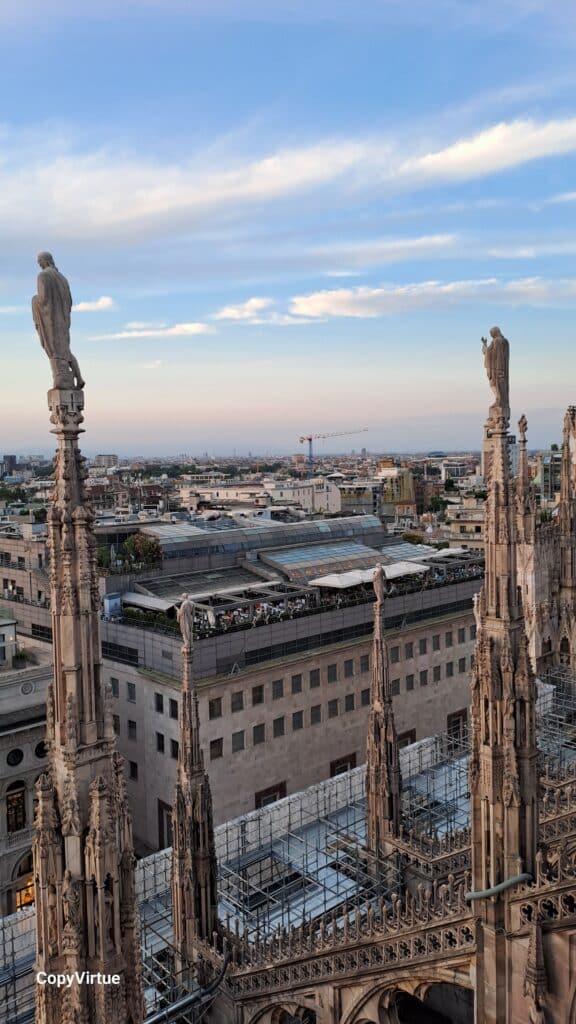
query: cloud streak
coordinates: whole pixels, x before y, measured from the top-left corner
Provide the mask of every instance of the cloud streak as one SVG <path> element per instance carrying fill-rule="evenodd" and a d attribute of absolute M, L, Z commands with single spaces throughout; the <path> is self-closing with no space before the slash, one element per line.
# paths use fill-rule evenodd
<path fill-rule="evenodd" d="M 545 306 L 556 303 L 566 303 L 572 306 L 576 305 L 576 279 L 548 280 L 535 277 L 504 282 L 494 278 L 446 282 L 430 281 L 404 285 L 327 290 L 294 297 L 289 310 L 295 315 L 311 318 L 373 318 L 414 311 L 448 307 L 454 305 L 484 301 L 506 305 Z"/>
<path fill-rule="evenodd" d="M 96 341 L 115 340 L 124 340 L 159 337 L 167 338 L 178 337 L 187 337 L 215 333 L 215 329 L 210 325 L 199 322 L 187 322 L 168 326 L 152 327 L 154 326 L 132 327 L 113 333 L 97 336 L 92 339 Z"/>
<path fill-rule="evenodd" d="M 82 301 L 72 307 L 74 312 L 95 312 L 107 310 L 114 308 L 114 302 L 112 298 L 108 296 L 102 296 L 96 300 L 86 301 Z"/>
<path fill-rule="evenodd" d="M 260 158 L 225 166 L 202 167 L 192 156 L 177 162 L 147 161 L 104 149 L 90 153 L 53 152 L 52 143 L 40 162 L 35 148 L 22 155 L 17 137 L 5 139 L 3 161 L 0 165 L 0 228 L 8 233 L 36 230 L 38 222 L 56 238 L 104 238 L 117 231 L 125 239 L 160 235 L 167 229 L 180 234 L 215 214 L 283 201 L 329 188 L 343 190 L 349 198 L 413 191 L 443 183 L 463 182 L 510 170 L 532 161 L 576 152 L 576 118 L 541 121 L 526 119 L 500 123 L 480 132 L 440 145 L 409 152 L 395 137 L 325 139 L 307 146 L 278 150 Z M 434 245 L 433 236 L 429 236 L 427 245 Z"/>

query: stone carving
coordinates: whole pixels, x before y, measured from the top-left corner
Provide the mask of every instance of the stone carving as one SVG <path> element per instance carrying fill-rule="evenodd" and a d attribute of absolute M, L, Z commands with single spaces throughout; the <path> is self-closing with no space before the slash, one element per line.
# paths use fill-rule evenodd
<path fill-rule="evenodd" d="M 373 582 L 374 590 L 377 602 L 381 605 L 385 601 L 386 585 L 386 579 L 383 566 L 380 564 L 374 569 Z"/>
<path fill-rule="evenodd" d="M 34 322 L 42 346 L 49 358 L 53 375 L 53 387 L 60 389 L 80 389 L 84 387 L 84 383 L 77 360 L 70 350 L 70 323 L 72 304 L 72 298 L 68 281 L 57 269 L 50 253 L 44 251 L 38 255 L 38 263 L 41 268 L 37 281 L 37 293 L 32 300 L 32 310 Z"/>
<path fill-rule="evenodd" d="M 519 439 L 522 443 L 526 442 L 526 437 L 528 422 L 526 417 L 523 413 L 518 422 Z"/>
<path fill-rule="evenodd" d="M 79 835 L 81 831 L 81 827 L 77 797 L 76 798 L 75 784 L 72 776 L 68 776 L 65 781 L 64 786 L 64 797 L 61 812 L 62 833 L 64 836 L 71 835 Z"/>
<path fill-rule="evenodd" d="M 70 871 L 66 868 L 62 889 L 62 901 L 64 922 L 63 941 L 64 948 L 75 950 L 79 949 L 81 936 L 80 934 L 81 922 L 80 884 L 72 879 Z"/>
<path fill-rule="evenodd" d="M 494 394 L 494 402 L 489 411 L 488 421 L 495 425 L 497 420 L 503 417 L 508 420 L 510 415 L 509 398 L 509 343 L 502 335 L 499 327 L 495 327 L 490 330 L 491 341 L 488 345 L 487 338 L 482 338 L 482 349 L 484 357 L 484 363 L 490 384 Z"/>
<path fill-rule="evenodd" d="M 194 605 L 194 604 L 187 594 L 182 594 L 182 602 L 177 610 L 177 620 L 180 627 L 183 640 L 183 647 L 191 649 L 193 642 Z"/>

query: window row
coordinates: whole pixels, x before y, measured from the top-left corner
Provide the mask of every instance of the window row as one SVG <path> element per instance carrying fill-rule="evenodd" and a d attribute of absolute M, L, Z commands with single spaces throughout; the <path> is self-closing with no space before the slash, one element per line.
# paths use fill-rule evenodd
<path fill-rule="evenodd" d="M 469 627 L 461 627 L 456 630 L 445 631 L 443 639 L 445 648 L 450 648 L 456 644 L 462 644 L 475 639 L 476 633 L 476 625 L 474 624 Z M 406 642 L 403 646 L 403 660 L 410 660 L 417 655 L 426 655 L 429 650 L 429 638 L 422 638 L 417 642 Z M 390 647 L 390 664 L 398 664 L 402 659 L 402 648 L 400 643 Z M 442 634 L 434 634 L 431 638 L 431 651 L 438 651 L 442 649 Z"/>
<path fill-rule="evenodd" d="M 232 713 L 244 710 L 250 700 L 251 706 L 255 706 L 265 703 L 265 684 L 258 684 L 251 688 L 250 699 L 241 689 L 230 694 L 230 709 Z M 272 700 L 282 699 L 289 692 L 293 695 L 303 692 L 303 673 L 291 675 L 290 688 L 286 687 L 284 679 L 273 680 L 270 686 L 270 695 Z M 224 713 L 224 697 L 217 697 L 209 700 L 209 719 L 213 720 L 222 717 Z M 320 669 L 312 669 L 309 673 L 308 683 L 310 689 L 319 687 L 321 683 L 321 676 Z M 335 663 L 326 667 L 326 679 L 328 683 L 338 682 L 338 667 Z M 354 674 L 354 659 L 349 659 L 344 662 L 343 669 L 343 678 L 352 678 Z M 362 655 L 360 659 L 360 672 L 364 674 L 370 671 L 369 655 Z"/>
<path fill-rule="evenodd" d="M 405 680 L 405 687 L 406 691 L 413 691 L 417 681 L 421 687 L 427 686 L 430 681 L 435 682 L 440 682 L 444 678 L 449 679 L 454 677 L 456 669 L 458 674 L 465 673 L 468 669 L 473 667 L 474 661 L 474 655 L 470 655 L 469 660 L 465 657 L 458 659 L 457 663 L 452 661 L 448 662 L 443 665 L 434 666 L 431 670 L 427 669 L 422 670 L 418 673 L 411 673 L 406 675 Z M 391 679 L 390 686 L 392 696 L 396 696 L 400 694 L 401 690 L 401 681 L 399 678 Z"/>
<path fill-rule="evenodd" d="M 325 707 L 323 716 L 322 704 L 314 705 L 309 709 L 308 724 L 312 726 L 319 724 L 324 720 L 336 717 L 340 714 L 354 711 L 356 706 L 356 696 L 353 692 L 345 696 L 342 700 L 336 699 L 328 701 Z M 285 736 L 290 719 L 293 733 L 305 727 L 305 710 L 294 711 L 291 716 L 282 715 L 272 721 L 271 737 L 275 739 Z M 231 752 L 235 753 L 246 749 L 247 730 L 239 730 L 231 734 Z M 270 735 L 267 731 L 266 723 L 260 723 L 252 726 L 252 746 L 263 744 Z M 224 741 L 221 737 L 210 741 L 210 759 L 214 760 L 224 756 Z M 368 705 L 370 701 L 370 689 L 361 691 L 360 698 L 360 705 Z"/>

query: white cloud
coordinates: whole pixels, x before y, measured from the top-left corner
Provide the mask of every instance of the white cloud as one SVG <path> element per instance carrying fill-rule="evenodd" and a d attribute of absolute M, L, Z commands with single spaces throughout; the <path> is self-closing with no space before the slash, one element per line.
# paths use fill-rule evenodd
<path fill-rule="evenodd" d="M 160 359 L 146 363 L 140 364 L 142 369 L 149 370 L 154 370 L 159 368 L 164 365 L 164 361 Z"/>
<path fill-rule="evenodd" d="M 439 234 L 412 238 L 378 238 L 369 240 L 348 242 L 319 247 L 313 250 L 318 255 L 330 255 L 350 265 L 362 265 L 394 263 L 413 259 L 433 257 L 445 251 L 450 252 L 458 241 L 458 236 L 451 234 Z M 349 270 L 335 272 L 332 276 L 349 276 Z"/>
<path fill-rule="evenodd" d="M 0 315 L 11 315 L 21 313 L 24 311 L 24 307 L 12 306 L 0 306 Z"/>
<path fill-rule="evenodd" d="M 487 255 L 499 259 L 535 259 L 548 256 L 563 255 L 576 255 L 576 241 L 556 242 L 537 242 L 518 245 L 505 245 L 488 249 Z"/>
<path fill-rule="evenodd" d="M 112 298 L 108 296 L 102 296 L 96 300 L 90 301 L 83 301 L 76 304 L 72 307 L 74 312 L 93 312 L 107 310 L 114 308 L 114 302 Z"/>
<path fill-rule="evenodd" d="M 387 285 L 379 287 L 360 287 L 352 289 L 327 290 L 294 297 L 290 307 L 292 313 L 298 316 L 325 318 L 332 317 L 369 318 L 396 314 L 408 311 L 443 307 L 481 300 L 499 304 L 532 306 L 566 302 L 572 305 L 576 303 L 576 279 L 550 280 L 535 277 L 502 282 L 496 278 L 447 282 L 429 281 L 405 285 Z"/>
<path fill-rule="evenodd" d="M 263 310 L 268 308 L 273 304 L 271 299 L 258 297 L 253 297 L 239 304 L 226 306 L 212 315 L 212 319 L 219 320 L 227 320 L 238 321 L 251 320 Z"/>
<path fill-rule="evenodd" d="M 347 190 L 347 196 L 413 190 L 443 182 L 464 181 L 503 171 L 540 158 L 558 156 L 576 150 L 576 118 L 549 121 L 521 120 L 500 123 L 473 135 L 443 145 L 405 144 L 391 136 L 363 138 L 331 138 L 306 146 L 280 150 L 250 161 L 204 166 L 192 154 L 178 162 L 148 161 L 107 149 L 89 153 L 72 152 L 48 136 L 45 144 L 23 146 L 17 133 L 4 131 L 0 180 L 0 229 L 22 237 L 23 233 L 36 233 L 41 222 L 44 235 L 55 238 L 110 238 L 116 229 L 124 239 L 158 235 L 167 229 L 181 233 L 220 210 L 239 212 L 246 206 L 275 202 L 329 187 Z"/>
<path fill-rule="evenodd" d="M 145 326 L 141 328 L 129 328 L 118 332 L 97 336 L 92 340 L 115 340 L 132 339 L 154 337 L 183 337 L 194 336 L 204 334 L 214 333 L 214 328 L 207 324 L 199 322 L 189 322 L 176 324 L 172 326 L 157 327 Z"/>
<path fill-rule="evenodd" d="M 546 204 L 559 204 L 576 202 L 576 192 L 566 192 L 551 197 L 546 200 Z"/>

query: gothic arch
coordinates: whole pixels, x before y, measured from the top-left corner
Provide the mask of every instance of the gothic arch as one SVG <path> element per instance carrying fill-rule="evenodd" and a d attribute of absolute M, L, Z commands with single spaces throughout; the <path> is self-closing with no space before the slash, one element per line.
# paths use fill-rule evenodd
<path fill-rule="evenodd" d="M 455 989 L 472 991 L 472 985 L 464 985 L 455 980 L 455 973 L 453 969 L 439 967 L 436 977 L 411 975 L 401 978 L 390 979 L 365 989 L 353 1002 L 342 1017 L 339 1024 L 362 1024 L 367 1020 L 372 1024 L 371 1019 L 365 1017 L 365 1009 L 372 1000 L 378 999 L 378 1010 L 382 1024 L 399 1024 L 399 1019 L 395 1006 L 396 996 L 401 993 L 414 997 L 424 1003 L 429 991 L 437 986 L 445 985 Z M 576 1024 L 576 1019 L 570 1024 Z"/>

